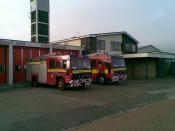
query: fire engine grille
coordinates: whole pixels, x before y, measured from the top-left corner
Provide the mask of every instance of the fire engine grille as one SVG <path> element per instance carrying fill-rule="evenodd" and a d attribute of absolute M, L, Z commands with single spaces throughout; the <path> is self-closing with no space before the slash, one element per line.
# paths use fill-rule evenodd
<path fill-rule="evenodd" d="M 82 73 L 78 74 L 73 74 L 72 77 L 73 80 L 82 79 L 86 79 L 91 78 L 91 73 Z"/>
<path fill-rule="evenodd" d="M 115 70 L 114 75 L 127 75 L 127 72 L 125 71 L 116 71 Z"/>

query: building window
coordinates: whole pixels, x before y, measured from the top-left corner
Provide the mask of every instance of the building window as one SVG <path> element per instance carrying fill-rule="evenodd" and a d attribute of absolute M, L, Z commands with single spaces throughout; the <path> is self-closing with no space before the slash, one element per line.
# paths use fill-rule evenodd
<path fill-rule="evenodd" d="M 36 35 L 36 24 L 32 24 L 31 27 L 31 35 Z"/>
<path fill-rule="evenodd" d="M 97 50 L 105 50 L 105 40 L 97 40 Z"/>
<path fill-rule="evenodd" d="M 111 46 L 111 51 L 121 51 L 121 44 L 117 42 L 112 41 L 110 42 Z"/>
<path fill-rule="evenodd" d="M 31 14 L 31 20 L 32 24 L 34 22 L 36 22 L 36 11 L 33 11 Z"/>
<path fill-rule="evenodd" d="M 48 19 L 49 21 L 48 17 L 49 19 L 48 12 L 42 11 L 39 10 L 38 12 L 38 16 L 39 22 L 40 22 L 48 23 Z"/>
<path fill-rule="evenodd" d="M 44 37 L 40 36 L 38 38 L 38 42 L 41 43 L 48 43 L 48 37 Z"/>
<path fill-rule="evenodd" d="M 134 44 L 125 44 L 125 50 L 128 52 L 136 52 L 136 45 Z"/>
<path fill-rule="evenodd" d="M 5 66 L 4 65 L 0 65 L 0 73 L 6 72 L 5 71 Z"/>
<path fill-rule="evenodd" d="M 15 65 L 15 71 L 21 71 L 21 66 L 19 65 Z"/>
<path fill-rule="evenodd" d="M 49 33 L 48 25 L 46 24 L 38 24 L 38 33 L 41 35 L 48 35 Z"/>
<path fill-rule="evenodd" d="M 31 41 L 34 42 L 36 42 L 36 37 L 31 37 Z"/>

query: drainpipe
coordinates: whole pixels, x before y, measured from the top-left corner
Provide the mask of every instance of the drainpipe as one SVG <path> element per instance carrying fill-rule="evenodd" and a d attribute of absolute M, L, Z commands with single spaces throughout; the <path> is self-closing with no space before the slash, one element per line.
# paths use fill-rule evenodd
<path fill-rule="evenodd" d="M 11 85 L 13 84 L 13 44 L 9 44 L 9 79 L 8 84 Z"/>

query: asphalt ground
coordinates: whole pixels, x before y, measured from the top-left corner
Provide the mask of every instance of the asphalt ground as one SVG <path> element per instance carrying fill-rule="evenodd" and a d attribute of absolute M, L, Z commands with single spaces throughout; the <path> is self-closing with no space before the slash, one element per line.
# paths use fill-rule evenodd
<path fill-rule="evenodd" d="M 175 110 L 174 112 L 175 106 L 175 100 L 165 100 L 167 101 L 163 101 L 145 106 L 134 110 L 131 110 L 122 114 L 117 114 L 108 118 L 106 118 L 100 121 L 96 121 L 92 123 L 90 123 L 81 127 L 78 127 L 71 130 L 78 131 L 175 131 Z"/>
<path fill-rule="evenodd" d="M 105 85 L 103 86 L 95 84 L 91 88 L 87 89 L 69 89 L 61 91 L 53 87 L 44 86 L 42 87 L 34 87 L 0 90 L 0 130 L 3 131 L 47 131 L 70 130 L 82 130 L 88 127 L 92 130 L 96 128 L 90 126 L 99 121 L 109 118 L 113 117 L 117 118 L 122 116 L 131 111 L 137 109 L 141 109 L 148 105 L 154 105 L 160 102 L 164 101 L 169 100 L 173 101 L 175 97 L 175 79 L 167 79 L 165 80 L 141 81 L 125 81 L 118 85 L 112 84 Z M 175 110 L 170 110 L 170 112 L 166 111 L 170 114 Z M 130 119 L 138 115 L 132 115 Z M 128 130 L 130 128 L 128 125 Z"/>

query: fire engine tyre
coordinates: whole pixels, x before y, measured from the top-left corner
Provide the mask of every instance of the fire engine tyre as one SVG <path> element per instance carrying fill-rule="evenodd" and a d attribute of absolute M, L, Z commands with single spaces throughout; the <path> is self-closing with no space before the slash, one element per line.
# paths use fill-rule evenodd
<path fill-rule="evenodd" d="M 63 79 L 59 79 L 58 78 L 57 83 L 56 85 L 58 89 L 63 90 L 64 90 L 64 80 Z"/>
<path fill-rule="evenodd" d="M 113 83 L 117 85 L 119 84 L 119 81 L 115 82 Z"/>
<path fill-rule="evenodd" d="M 32 77 L 32 81 L 31 84 L 33 87 L 37 87 L 38 85 L 37 79 L 34 77 Z"/>
<path fill-rule="evenodd" d="M 35 81 L 32 81 L 31 84 L 33 87 L 37 87 L 38 85 L 39 84 Z"/>
<path fill-rule="evenodd" d="M 104 85 L 105 83 L 105 78 L 102 76 L 100 76 L 98 80 L 98 81 L 100 85 Z"/>

